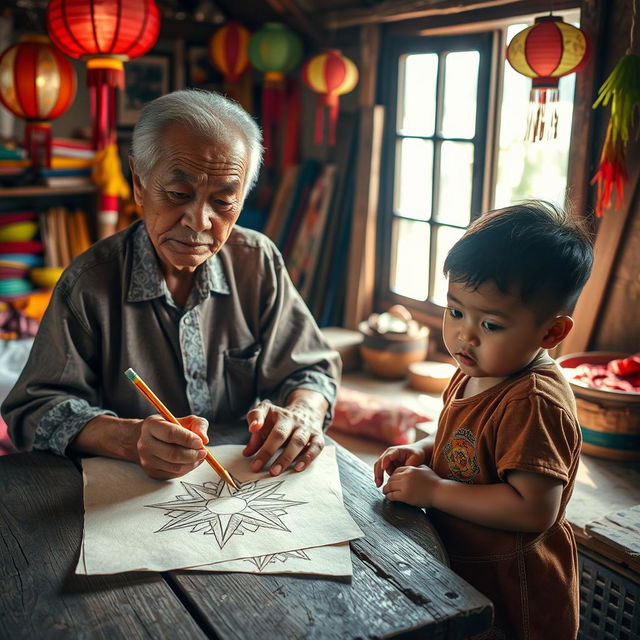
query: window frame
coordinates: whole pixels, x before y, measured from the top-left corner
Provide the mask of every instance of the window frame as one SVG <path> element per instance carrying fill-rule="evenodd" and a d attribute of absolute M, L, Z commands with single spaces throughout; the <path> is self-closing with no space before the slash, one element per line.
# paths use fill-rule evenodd
<path fill-rule="evenodd" d="M 486 147 L 492 143 L 488 136 L 490 119 L 492 115 L 490 101 L 497 39 L 500 32 L 488 31 L 458 35 L 418 36 L 398 36 L 391 34 L 385 40 L 381 49 L 387 53 L 382 60 L 381 70 L 380 97 L 386 113 L 383 140 L 378 221 L 378 238 L 385 240 L 377 243 L 376 287 L 375 292 L 376 308 L 387 308 L 394 304 L 401 304 L 408 308 L 416 318 L 431 326 L 440 326 L 443 307 L 429 301 L 418 301 L 393 292 L 390 287 L 393 222 L 397 218 L 413 219 L 394 214 L 394 197 L 397 143 L 402 137 L 433 140 L 434 147 L 434 160 L 432 171 L 432 215 L 426 222 L 432 231 L 443 226 L 454 226 L 437 221 L 439 163 L 435 159 L 440 157 L 440 147 L 444 141 L 457 140 L 474 143 L 474 153 L 471 204 L 471 220 L 475 219 L 485 209 L 487 164 L 490 150 Z M 439 53 L 436 105 L 436 129 L 433 136 L 401 136 L 397 134 L 399 62 L 404 54 Z M 439 129 L 442 122 L 444 88 L 444 53 L 448 53 L 478 49 L 480 56 L 478 71 L 478 85 L 475 136 L 469 139 L 443 137 Z M 430 273 L 429 277 L 431 289 L 434 274 L 431 269 L 435 260 L 435 233 L 431 233 Z"/>

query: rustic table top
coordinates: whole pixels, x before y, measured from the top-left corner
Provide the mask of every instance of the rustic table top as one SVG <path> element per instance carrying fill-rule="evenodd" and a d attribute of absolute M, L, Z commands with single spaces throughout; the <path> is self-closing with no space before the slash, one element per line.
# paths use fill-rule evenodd
<path fill-rule="evenodd" d="M 383 638 L 464 638 L 489 628 L 493 609 L 489 601 L 435 558 L 443 552 L 422 510 L 384 501 L 373 484 L 370 469 L 338 444 L 338 460 L 346 507 L 366 535 L 352 543 L 353 579 L 341 579 L 307 576 L 188 572 L 182 571 L 168 573 L 134 572 L 109 576 L 76 576 L 74 572 L 79 553 L 83 526 L 82 475 L 73 461 L 44 453 L 18 454 L 0 457 L 0 533 L 3 543 L 0 552 L 0 637 L 5 638 L 202 638 Z M 231 441 L 230 435 L 217 431 L 214 444 Z"/>

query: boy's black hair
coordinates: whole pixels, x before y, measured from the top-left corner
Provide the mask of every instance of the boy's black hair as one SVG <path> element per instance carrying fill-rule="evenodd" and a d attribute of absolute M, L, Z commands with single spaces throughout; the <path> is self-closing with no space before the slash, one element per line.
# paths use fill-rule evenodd
<path fill-rule="evenodd" d="M 515 292 L 523 303 L 533 309 L 541 321 L 558 313 L 571 313 L 590 274 L 593 261 L 592 239 L 581 223 L 563 210 L 547 202 L 532 200 L 489 212 L 476 219 L 449 252 L 444 263 L 443 272 L 451 281 L 464 284 L 474 290 L 487 281 L 493 282 L 502 293 Z"/>

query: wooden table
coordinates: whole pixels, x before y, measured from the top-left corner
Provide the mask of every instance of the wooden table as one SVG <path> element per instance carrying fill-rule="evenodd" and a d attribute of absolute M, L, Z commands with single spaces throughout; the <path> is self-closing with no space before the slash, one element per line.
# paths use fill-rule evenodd
<path fill-rule="evenodd" d="M 111 639 L 162 638 L 286 639 L 305 638 L 432 638 L 461 639 L 489 628 L 493 609 L 489 601 L 437 560 L 426 549 L 438 554 L 437 542 L 422 511 L 406 505 L 387 503 L 373 484 L 370 469 L 338 444 L 338 460 L 346 507 L 366 535 L 351 543 L 354 578 L 350 580 L 302 576 L 188 572 L 119 574 L 111 576 L 75 576 L 83 525 L 82 475 L 73 461 L 44 453 L 18 454 L 0 457 L 0 530 L 2 541 L 0 553 L 0 638 L 100 638 Z M 232 440 L 227 434 L 216 432 L 215 444 Z"/>

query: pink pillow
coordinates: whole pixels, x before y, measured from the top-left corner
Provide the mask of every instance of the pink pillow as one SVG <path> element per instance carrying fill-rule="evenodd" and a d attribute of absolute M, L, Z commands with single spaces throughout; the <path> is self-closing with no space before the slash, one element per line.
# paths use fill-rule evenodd
<path fill-rule="evenodd" d="M 414 428 L 417 423 L 428 421 L 428 417 L 418 413 L 390 398 L 373 395 L 346 388 L 341 386 L 338 390 L 334 413 L 334 418 L 330 428 L 354 435 L 363 436 L 392 445 L 406 444 L 414 441 Z"/>
<path fill-rule="evenodd" d="M 0 416 L 0 455 L 4 455 L 12 453 L 16 451 L 8 435 L 7 430 L 7 426 L 3 419 Z"/>

